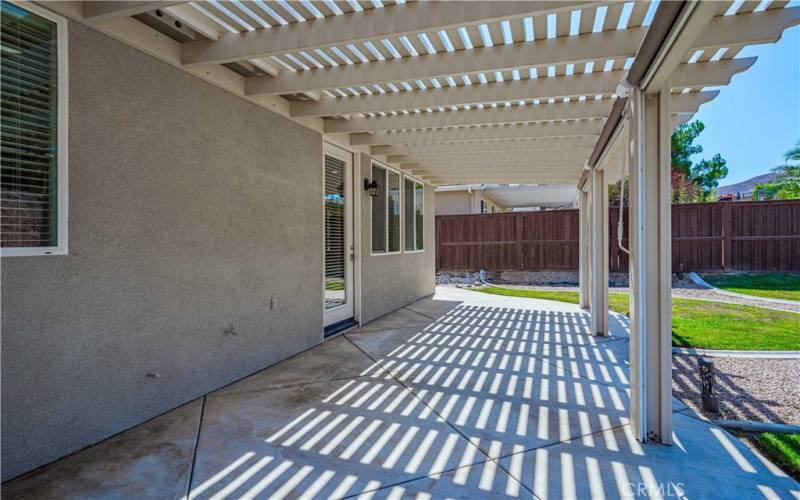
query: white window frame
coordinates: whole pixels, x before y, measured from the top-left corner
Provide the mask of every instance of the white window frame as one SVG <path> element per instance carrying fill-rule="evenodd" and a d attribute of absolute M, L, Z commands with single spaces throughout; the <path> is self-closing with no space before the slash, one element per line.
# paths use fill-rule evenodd
<path fill-rule="evenodd" d="M 370 197 L 370 224 L 369 222 L 370 232 L 369 238 L 370 246 L 370 256 L 398 255 L 402 253 L 404 244 L 403 237 L 403 215 L 404 213 L 402 195 L 403 197 L 403 176 L 402 172 L 376 160 L 372 159 L 369 173 L 371 179 L 372 175 L 372 169 L 374 165 L 387 171 L 385 187 L 386 193 L 386 207 L 384 218 L 385 225 L 384 229 L 385 235 L 385 244 L 388 251 L 380 252 L 375 252 L 372 247 L 372 234 L 373 226 L 372 222 L 373 206 L 375 202 L 375 197 Z M 398 174 L 400 186 L 400 225 L 399 229 L 400 239 L 398 251 L 388 252 L 389 244 L 389 228 L 388 219 L 389 215 L 388 206 L 388 170 Z"/>
<path fill-rule="evenodd" d="M 12 4 L 56 23 L 56 31 L 58 66 L 57 70 L 58 82 L 58 99 L 57 116 L 58 128 L 57 177 L 57 245 L 50 247 L 3 247 L 0 251 L 0 257 L 55 255 L 68 255 L 68 93 L 68 53 L 67 48 L 68 38 L 67 34 L 68 24 L 66 19 L 49 11 L 29 2 L 21 2 L 12 0 Z"/>
<path fill-rule="evenodd" d="M 409 250 L 405 250 L 406 235 L 405 232 L 405 221 L 404 217 L 408 216 L 407 212 L 403 209 L 403 217 L 401 221 L 401 224 L 403 228 L 403 236 L 402 240 L 404 252 L 408 254 L 422 253 L 426 251 L 425 244 L 425 240 L 423 237 L 423 244 L 421 249 Z M 424 197 L 425 183 L 422 181 L 410 175 L 405 175 L 404 179 L 412 180 L 416 189 L 416 184 L 420 184 L 423 188 L 422 199 L 423 223 L 424 226 L 425 214 L 425 204 Z M 417 224 L 415 215 L 416 199 L 416 190 L 415 188 L 412 214 L 413 226 L 412 236 L 416 239 L 416 224 Z M 405 190 L 405 183 L 402 181 L 402 190 Z M 403 201 L 405 193 L 401 193 Z M 414 241 L 415 245 L 416 247 L 416 241 Z"/>

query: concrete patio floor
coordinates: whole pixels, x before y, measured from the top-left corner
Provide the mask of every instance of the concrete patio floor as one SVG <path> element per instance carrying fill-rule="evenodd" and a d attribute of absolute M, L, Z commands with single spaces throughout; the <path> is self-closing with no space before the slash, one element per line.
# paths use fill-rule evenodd
<path fill-rule="evenodd" d="M 533 498 L 683 497 L 688 498 L 800 498 L 800 485 L 765 459 L 721 429 L 704 421 L 675 399 L 675 446 L 641 445 L 634 440 L 628 422 L 628 342 L 625 318 L 612 314 L 612 337 L 597 338 L 587 335 L 589 315 L 570 304 L 495 296 L 451 288 L 439 288 L 434 297 L 419 301 L 76 454 L 2 485 L 4 499 L 57 498 L 217 499 L 228 498 Z"/>

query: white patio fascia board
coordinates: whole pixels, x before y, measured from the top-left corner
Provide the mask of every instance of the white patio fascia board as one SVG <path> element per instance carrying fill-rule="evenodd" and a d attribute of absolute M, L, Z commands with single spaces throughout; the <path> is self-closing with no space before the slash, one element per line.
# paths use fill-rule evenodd
<path fill-rule="evenodd" d="M 611 99 L 546 103 L 535 105 L 517 106 L 451 111 L 402 114 L 383 117 L 353 117 L 349 119 L 326 119 L 324 125 L 325 133 L 362 132 L 372 132 L 394 130 L 405 130 L 429 128 L 512 123 L 529 123 L 541 121 L 553 121 L 598 118 L 605 118 L 610 113 L 613 103 Z M 693 113 L 698 111 L 700 105 L 710 101 L 718 95 L 719 91 L 708 91 L 673 95 L 674 113 Z"/>
<path fill-rule="evenodd" d="M 566 149 L 578 151 L 585 151 L 590 154 L 596 140 L 593 136 L 578 137 L 534 138 L 485 140 L 468 143 L 461 142 L 405 145 L 378 145 L 370 147 L 370 155 L 385 155 L 444 154 L 458 152 L 500 152 L 523 151 L 562 151 Z"/>
<path fill-rule="evenodd" d="M 671 29 L 670 34 L 661 46 L 656 54 L 655 59 L 643 77 L 639 85 L 646 92 L 657 92 L 670 86 L 670 80 L 674 79 L 674 73 L 679 70 L 685 57 L 691 50 L 699 36 L 708 26 L 711 21 L 716 15 L 720 5 L 716 2 L 702 2 L 697 1 L 686 3 Z M 692 73 L 699 68 L 693 68 Z"/>
<path fill-rule="evenodd" d="M 372 134 L 366 133 L 351 134 L 350 139 L 352 145 L 383 145 L 446 142 L 466 142 L 502 139 L 586 136 L 597 136 L 602 129 L 603 119 L 577 122 L 562 122 L 551 124 L 537 124 L 507 125 L 446 129 L 425 131 L 397 132 L 392 133 L 380 132 Z"/>
<path fill-rule="evenodd" d="M 82 5 L 82 16 L 84 20 L 92 22 L 108 20 L 114 18 L 124 18 L 157 9 L 162 9 L 183 3 L 185 1 L 135 1 L 119 0 L 109 1 L 86 1 L 80 2 Z"/>
<path fill-rule="evenodd" d="M 200 40 L 184 43 L 182 51 L 182 64 L 186 66 L 223 63 L 270 56 L 290 52 L 309 51 L 317 48 L 391 38 L 414 33 L 477 25 L 496 21 L 575 10 L 599 4 L 599 2 L 555 1 L 536 2 L 516 1 L 497 2 L 487 1 L 463 2 L 412 2 L 322 18 L 238 34 L 226 34 L 214 42 Z"/>
<path fill-rule="evenodd" d="M 617 30 L 487 47 L 386 60 L 295 72 L 283 72 L 276 77 L 258 76 L 247 78 L 246 89 L 248 94 L 282 94 L 331 89 L 363 86 L 421 79 L 444 78 L 448 76 L 562 64 L 579 63 L 596 60 L 625 59 L 634 56 L 647 29 L 642 27 L 623 30 Z"/>
<path fill-rule="evenodd" d="M 295 102 L 291 104 L 291 116 L 329 116 L 347 114 L 400 110 L 407 110 L 454 106 L 485 104 L 498 102 L 585 96 L 601 94 L 613 94 L 624 73 L 620 70 L 595 73 L 480 84 L 392 93 L 332 98 L 324 98 L 317 102 Z"/>

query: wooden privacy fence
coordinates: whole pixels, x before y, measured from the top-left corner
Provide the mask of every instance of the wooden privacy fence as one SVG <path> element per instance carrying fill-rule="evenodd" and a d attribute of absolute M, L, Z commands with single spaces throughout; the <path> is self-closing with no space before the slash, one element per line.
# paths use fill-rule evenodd
<path fill-rule="evenodd" d="M 800 271 L 800 201 L 725 202 L 672 205 L 672 267 L 675 272 L 738 270 L 781 271 Z M 536 212 L 509 212 L 496 214 L 436 216 L 436 270 L 457 270 L 472 271 L 483 269 L 496 271 L 509 270 L 574 270 L 578 268 L 579 252 L 578 247 L 579 231 L 578 210 L 559 210 Z M 609 210 L 609 263 L 611 272 L 627 272 L 629 256 L 617 247 L 618 206 Z M 623 210 L 623 246 L 628 247 L 628 207 Z"/>

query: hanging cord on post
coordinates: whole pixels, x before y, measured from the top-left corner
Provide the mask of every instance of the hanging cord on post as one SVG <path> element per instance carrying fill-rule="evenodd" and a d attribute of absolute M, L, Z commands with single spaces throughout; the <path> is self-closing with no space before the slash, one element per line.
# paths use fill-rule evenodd
<path fill-rule="evenodd" d="M 623 246 L 622 242 L 623 236 L 623 215 L 624 203 L 625 183 L 625 179 L 628 173 L 628 166 L 627 153 L 624 162 L 624 167 L 620 184 L 620 201 L 618 215 L 617 238 L 618 247 L 627 254 L 629 254 L 629 250 Z"/>

